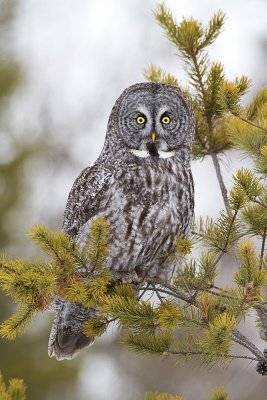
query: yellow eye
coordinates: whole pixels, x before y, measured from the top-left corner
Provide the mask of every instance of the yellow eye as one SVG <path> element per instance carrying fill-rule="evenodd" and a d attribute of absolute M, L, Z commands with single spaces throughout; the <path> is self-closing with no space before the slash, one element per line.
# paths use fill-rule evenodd
<path fill-rule="evenodd" d="M 140 115 L 136 118 L 136 122 L 141 125 L 145 123 L 146 121 L 145 117 Z"/>
<path fill-rule="evenodd" d="M 166 116 L 162 117 L 161 121 L 162 123 L 167 125 L 168 124 L 169 124 L 171 120 L 170 117 Z"/>

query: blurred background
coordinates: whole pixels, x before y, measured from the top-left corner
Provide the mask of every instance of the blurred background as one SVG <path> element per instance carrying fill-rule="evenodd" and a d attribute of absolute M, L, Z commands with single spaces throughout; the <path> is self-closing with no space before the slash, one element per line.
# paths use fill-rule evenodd
<path fill-rule="evenodd" d="M 50 229 L 59 229 L 68 194 L 74 180 L 83 168 L 91 164 L 97 157 L 103 145 L 108 117 L 115 100 L 127 86 L 144 80 L 143 69 L 150 63 L 154 63 L 175 74 L 183 85 L 187 83 L 182 64 L 154 19 L 152 11 L 158 2 L 151 0 L 111 0 L 107 1 L 87 0 L 0 0 L 0 250 L 13 256 L 26 257 L 40 256 L 26 237 L 29 226 L 34 223 L 46 224 Z M 185 396 L 187 400 L 206 399 L 208 390 L 216 385 L 225 385 L 233 399 L 264 399 L 266 395 L 266 383 L 250 364 L 235 362 L 226 370 L 216 367 L 210 371 L 189 365 L 177 368 L 172 360 L 153 359 L 130 353 L 119 345 L 115 328 L 97 342 L 95 346 L 74 360 L 59 362 L 47 356 L 47 344 L 52 316 L 43 314 L 32 326 L 25 335 L 14 342 L 0 341 L 0 368 L 7 379 L 14 377 L 24 378 L 27 385 L 28 400 L 78 399 L 83 400 L 141 400 L 145 391 L 167 391 Z M 228 14 L 224 31 L 212 47 L 211 58 L 220 61 L 225 65 L 227 77 L 231 79 L 243 74 L 247 75 L 254 81 L 251 91 L 247 96 L 247 100 L 266 82 L 267 42 L 267 0 L 189 0 L 165 0 L 177 19 L 191 16 L 206 22 L 219 8 Z M 196 188 L 196 215 L 217 216 L 223 205 L 211 161 L 194 162 L 192 167 Z M 229 187 L 233 171 L 246 162 L 231 151 L 223 160 L 223 172 Z M 0 293 L 0 321 L 9 316 L 13 306 Z M 250 335 L 260 347 L 264 347 L 252 325 Z"/>

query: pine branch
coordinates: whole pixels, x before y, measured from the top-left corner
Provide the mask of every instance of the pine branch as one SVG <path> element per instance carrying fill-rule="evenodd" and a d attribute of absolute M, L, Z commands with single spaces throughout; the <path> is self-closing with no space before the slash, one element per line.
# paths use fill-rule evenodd
<path fill-rule="evenodd" d="M 235 329 L 232 335 L 233 336 L 233 340 L 237 343 L 248 349 L 251 353 L 255 355 L 258 361 L 260 361 L 267 362 L 267 358 L 264 355 L 248 338 L 238 330 L 236 329 Z"/>
<path fill-rule="evenodd" d="M 217 155 L 214 153 L 212 153 L 211 156 L 214 166 L 219 184 L 221 191 L 226 210 L 227 210 L 228 214 L 231 213 L 229 205 L 229 202 L 227 194 L 227 190 L 224 183 L 223 179 L 219 162 Z"/>
<path fill-rule="evenodd" d="M 176 294 L 169 290 L 164 289 L 160 287 L 157 287 L 157 292 L 160 293 L 168 295 L 175 298 L 179 300 L 184 300 L 184 296 L 183 298 L 180 296 Z M 138 290 L 145 292 L 150 292 L 152 291 L 151 286 L 150 288 L 149 285 L 146 287 L 142 287 Z M 151 283 L 150 284 L 152 287 Z M 158 285 L 158 282 L 157 283 Z M 140 300 L 140 297 L 139 298 Z"/>
<path fill-rule="evenodd" d="M 222 173 L 218 154 L 236 145 L 251 155 L 259 172 L 264 175 L 267 169 L 266 114 L 267 90 L 262 90 L 256 95 L 249 107 L 242 107 L 240 101 L 250 84 L 249 79 L 243 76 L 233 81 L 226 80 L 222 63 L 210 63 L 206 49 L 220 33 L 224 22 L 224 14 L 220 12 L 212 17 L 207 27 L 192 18 L 183 20 L 179 25 L 164 4 L 160 4 L 155 12 L 156 18 L 170 40 L 186 63 L 188 76 L 193 90 L 189 95 L 194 107 L 197 127 L 194 148 L 194 156 L 200 158 L 211 155 L 226 210 L 221 212 L 220 217 L 215 222 L 211 220 L 193 229 L 194 242 L 203 244 L 205 248 L 198 259 L 191 258 L 178 273 L 174 283 L 165 282 L 155 279 L 148 280 L 146 288 L 114 283 L 111 273 L 105 269 L 105 262 L 108 255 L 110 226 L 105 219 L 97 217 L 89 225 L 89 240 L 78 245 L 74 243 L 62 232 L 50 232 L 44 227 L 36 226 L 29 236 L 53 258 L 49 263 L 27 261 L 2 257 L 0 261 L 0 287 L 22 307 L 19 312 L 1 325 L 0 334 L 10 339 L 23 332 L 36 311 L 45 310 L 53 300 L 59 296 L 66 300 L 80 303 L 86 308 L 94 306 L 97 311 L 95 317 L 84 323 L 84 333 L 90 336 L 101 336 L 111 321 L 115 321 L 126 331 L 123 341 L 131 349 L 138 352 L 167 356 L 171 354 L 187 359 L 193 356 L 201 356 L 205 363 L 213 364 L 237 358 L 261 363 L 260 367 L 267 365 L 266 353 L 259 350 L 247 337 L 237 330 L 238 323 L 252 309 L 256 310 L 260 319 L 259 324 L 267 330 L 267 313 L 262 290 L 266 281 L 265 260 L 264 256 L 267 228 L 267 194 L 264 181 L 251 171 L 242 169 L 236 173 L 234 187 L 228 196 Z M 232 254 L 232 249 L 239 268 L 234 275 L 235 286 L 224 290 L 215 285 L 218 264 L 224 253 Z M 147 78 L 153 81 L 178 85 L 178 80 L 172 75 L 151 64 L 145 72 Z M 182 343 L 175 344 L 173 332 L 180 326 L 203 333 L 186 346 Z M 177 253 L 184 256 L 191 253 L 193 240 L 178 237 L 174 245 Z M 256 357 L 231 355 L 230 348 L 234 341 L 250 351 Z M 259 255 L 252 241 L 239 239 L 248 235 L 261 236 L 261 249 Z M 141 300 L 142 295 L 147 291 L 156 293 L 159 302 Z M 211 399 L 227 399 L 225 392 L 219 390 Z M 137 290 L 143 290 L 142 294 L 138 297 Z"/>
<path fill-rule="evenodd" d="M 253 199 L 253 202 L 257 204 L 266 209 L 267 209 L 267 205 L 256 199 Z"/>
<path fill-rule="evenodd" d="M 28 306 L 29 307 L 24 307 L 20 309 L 17 313 L 7 320 L 2 323 L 0 327 L 0 336 L 7 339 L 11 340 L 15 338 L 17 335 L 21 335 L 25 330 L 26 328 L 30 323 L 36 310 L 32 307 Z"/>
<path fill-rule="evenodd" d="M 208 107 L 207 95 L 206 90 L 204 84 L 203 77 L 203 73 L 200 69 L 200 66 L 198 62 L 197 56 L 194 52 L 193 54 L 192 52 L 191 57 L 196 74 L 197 80 L 197 82 L 199 86 L 205 111 L 207 111 Z M 207 119 L 209 124 L 210 120 L 209 116 L 208 115 L 208 117 Z M 207 113 L 205 113 L 206 115 L 207 117 Z"/>
<path fill-rule="evenodd" d="M 167 352 L 171 344 L 172 340 L 172 336 L 170 332 L 166 331 L 153 335 L 149 335 L 134 333 L 130 333 L 124 336 L 121 340 L 122 343 L 126 345 L 132 351 L 144 354 L 148 354 L 157 356 L 162 355 Z"/>
<path fill-rule="evenodd" d="M 191 301 L 191 296 L 190 296 L 181 289 L 164 281 L 164 282 L 158 279 L 153 279 L 146 281 L 150 284 L 158 284 L 163 287 L 168 289 L 173 293 L 177 296 L 176 297 L 186 302 L 190 303 Z"/>
<path fill-rule="evenodd" d="M 38 246 L 49 254 L 54 255 L 59 264 L 59 265 L 64 266 L 64 260 L 61 255 L 59 249 L 58 242 L 61 242 L 61 239 L 65 236 L 60 232 L 49 232 L 45 226 L 38 225 L 34 225 L 28 235 L 29 238 L 38 245 Z"/>
<path fill-rule="evenodd" d="M 193 355 L 193 356 L 197 355 L 198 356 L 203 356 L 208 355 L 210 354 L 203 352 L 205 351 L 198 350 L 200 351 L 176 351 L 171 349 L 167 351 L 169 352 L 168 353 L 175 355 L 180 355 L 185 356 L 189 355 L 189 356 Z M 251 361 L 259 361 L 259 358 L 247 356 L 238 355 L 230 354 L 226 356 L 228 357 L 226 358 L 235 359 L 243 359 Z"/>
<path fill-rule="evenodd" d="M 198 285 L 194 293 L 191 298 L 191 299 L 193 303 L 198 293 L 201 289 L 202 285 L 209 279 L 209 277 L 212 273 L 218 263 L 222 257 L 223 256 L 223 252 L 222 250 L 211 267 L 207 270 L 202 279 Z"/>
<path fill-rule="evenodd" d="M 88 256 L 90 264 L 90 268 L 91 272 L 102 269 L 108 255 L 110 227 L 108 221 L 101 217 L 98 217 L 89 223 L 89 242 L 86 249 Z"/>
<path fill-rule="evenodd" d="M 265 248 L 265 245 L 267 233 L 267 228 L 265 228 L 263 234 L 261 246 L 260 259 L 260 268 L 259 266 L 260 272 L 263 266 L 263 260 Z"/>
<path fill-rule="evenodd" d="M 267 128 L 264 127 L 252 121 L 240 116 L 235 116 L 244 122 L 256 128 L 265 131 L 263 132 L 267 132 Z"/>

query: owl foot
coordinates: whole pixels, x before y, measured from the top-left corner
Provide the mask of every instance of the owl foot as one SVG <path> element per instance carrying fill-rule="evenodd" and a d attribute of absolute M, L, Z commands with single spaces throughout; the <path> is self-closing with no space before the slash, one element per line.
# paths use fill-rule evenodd
<path fill-rule="evenodd" d="M 133 272 L 124 272 L 121 277 L 122 283 L 128 283 L 135 284 L 140 283 L 140 279 L 135 271 L 131 271 Z"/>

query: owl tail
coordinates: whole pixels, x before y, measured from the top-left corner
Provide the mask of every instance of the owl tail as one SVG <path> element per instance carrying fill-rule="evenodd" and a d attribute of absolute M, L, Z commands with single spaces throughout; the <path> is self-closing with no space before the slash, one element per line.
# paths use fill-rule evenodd
<path fill-rule="evenodd" d="M 89 337 L 83 334 L 83 323 L 87 320 L 96 315 L 97 311 L 93 308 L 85 309 L 81 304 L 64 301 L 57 299 L 55 307 L 57 314 L 53 323 L 50 335 L 48 347 L 48 354 L 50 357 L 54 357 L 58 360 L 71 359 L 75 357 L 82 349 L 93 344 L 94 342 L 94 337 Z"/>

